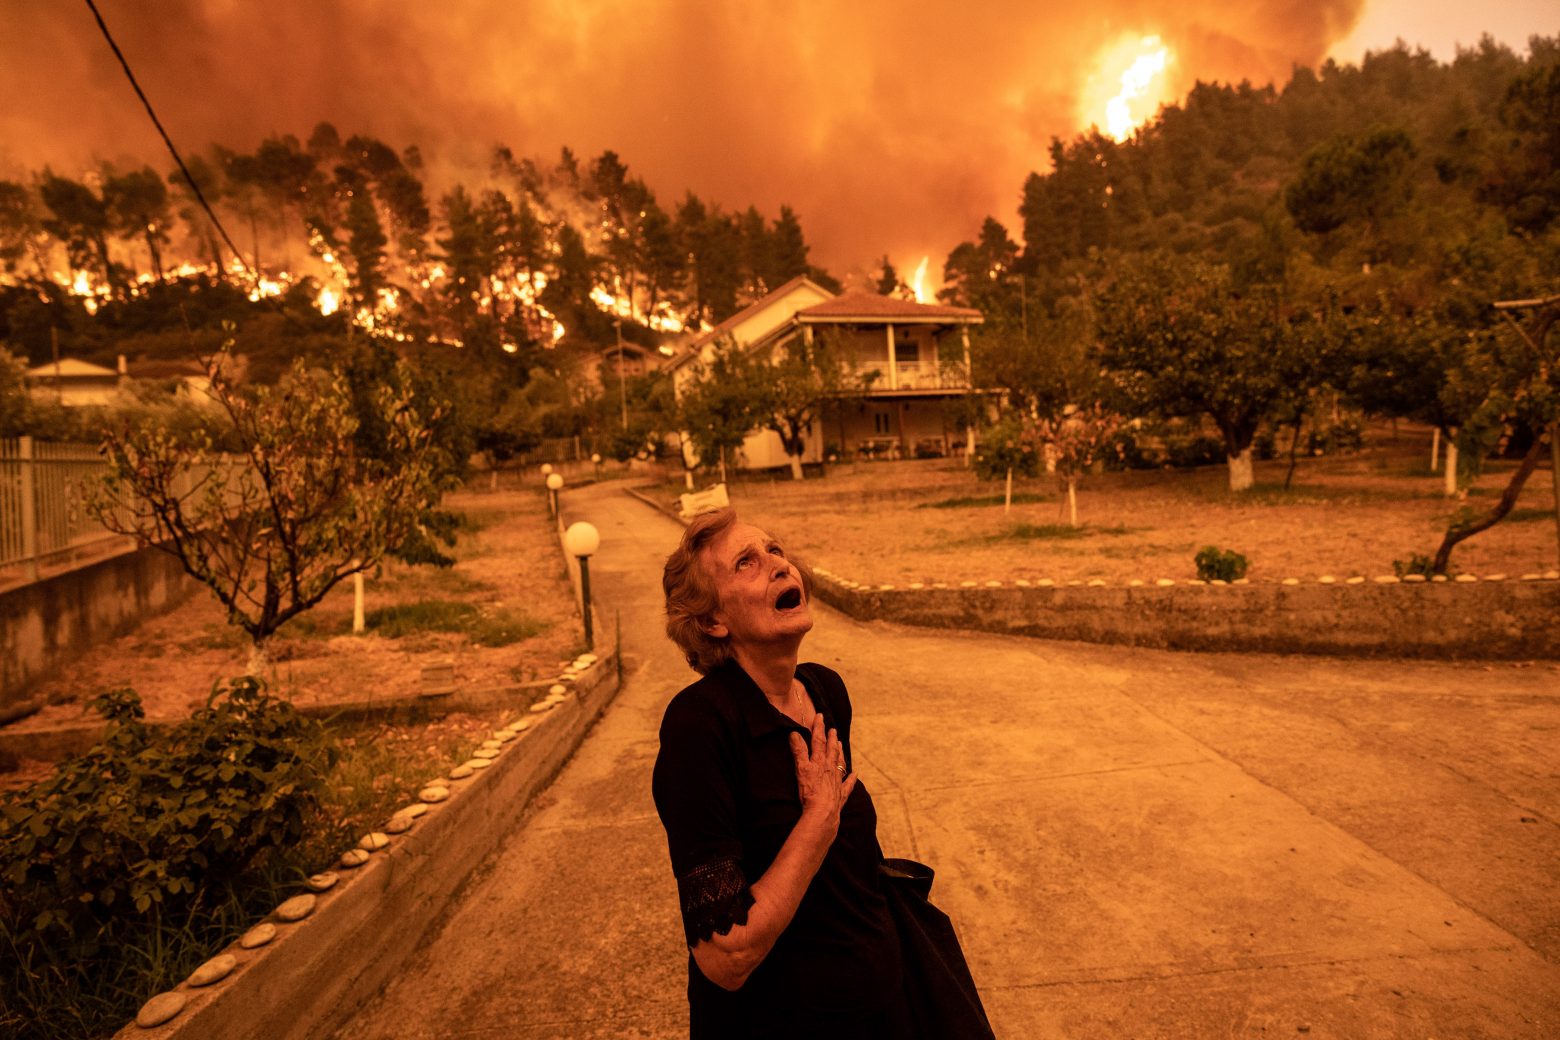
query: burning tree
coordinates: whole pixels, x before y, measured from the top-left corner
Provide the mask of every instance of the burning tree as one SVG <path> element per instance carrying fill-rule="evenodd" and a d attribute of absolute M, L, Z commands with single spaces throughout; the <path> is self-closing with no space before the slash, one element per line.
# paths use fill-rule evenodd
<path fill-rule="evenodd" d="M 319 603 L 331 589 L 351 575 L 376 569 L 387 556 L 426 555 L 430 531 L 437 527 L 436 507 L 450 481 L 431 430 L 440 413 L 415 404 L 410 371 L 398 362 L 390 378 L 356 394 L 344 371 L 311 371 L 298 362 L 275 386 L 240 390 L 223 374 L 221 355 L 204 359 L 215 399 L 225 417 L 232 454 L 205 431 L 181 436 L 160 425 L 111 431 L 103 443 L 110 470 L 89 499 L 89 511 L 110 529 L 175 556 L 192 576 L 209 587 L 227 610 L 228 620 L 250 636 L 249 674 L 258 674 L 267 662 L 267 642 L 285 622 Z"/>

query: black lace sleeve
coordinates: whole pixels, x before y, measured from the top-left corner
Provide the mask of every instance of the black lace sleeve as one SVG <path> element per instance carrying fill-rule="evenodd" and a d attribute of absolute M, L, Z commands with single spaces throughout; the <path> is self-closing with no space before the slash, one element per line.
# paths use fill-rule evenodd
<path fill-rule="evenodd" d="M 726 857 L 696 868 L 677 878 L 680 904 L 687 943 L 690 947 L 714 934 L 727 935 L 734 925 L 746 925 L 749 911 L 755 901 L 739 863 L 734 857 Z"/>

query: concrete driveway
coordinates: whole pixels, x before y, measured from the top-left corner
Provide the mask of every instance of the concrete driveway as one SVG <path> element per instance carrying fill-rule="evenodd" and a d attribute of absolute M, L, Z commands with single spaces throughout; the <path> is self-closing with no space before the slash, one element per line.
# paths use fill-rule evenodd
<path fill-rule="evenodd" d="M 923 859 L 939 871 L 934 896 L 958 926 L 999 1038 L 1312 1037 L 1493 1038 L 1560 1037 L 1560 669 L 1545 661 L 1526 667 L 1173 653 L 856 623 L 822 606 L 803 655 L 840 670 L 853 692 L 857 767 L 877 803 L 884 851 Z M 594 521 L 604 537 L 592 574 L 607 613 L 621 612 L 627 672 L 620 696 L 519 830 L 450 909 L 443 929 L 344 1039 L 685 1037 L 684 962 L 675 891 L 648 788 L 661 710 L 691 674 L 660 631 L 659 569 L 681 529 L 609 485 L 569 493 L 569 512 Z"/>

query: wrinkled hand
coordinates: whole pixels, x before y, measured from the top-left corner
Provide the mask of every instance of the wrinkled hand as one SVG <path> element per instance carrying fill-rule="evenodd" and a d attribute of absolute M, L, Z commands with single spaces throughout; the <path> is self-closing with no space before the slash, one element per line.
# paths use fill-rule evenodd
<path fill-rule="evenodd" d="M 804 817 L 810 814 L 828 822 L 831 827 L 837 827 L 841 809 L 855 787 L 856 775 L 846 773 L 843 746 L 835 730 L 825 730 L 822 712 L 813 717 L 810 748 L 801 735 L 793 732 L 789 737 L 795 762 L 798 786 Z"/>

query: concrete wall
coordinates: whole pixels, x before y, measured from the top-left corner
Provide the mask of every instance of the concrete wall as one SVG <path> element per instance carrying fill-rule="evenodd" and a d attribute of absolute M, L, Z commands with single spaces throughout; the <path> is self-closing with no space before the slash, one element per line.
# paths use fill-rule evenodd
<path fill-rule="evenodd" d="M 103 559 L 74 570 L 0 593 L 0 710 L 21 700 L 27 687 L 79 653 L 101 641 L 134 629 L 142 621 L 176 607 L 199 586 L 172 556 L 149 548 Z"/>
<path fill-rule="evenodd" d="M 826 572 L 817 575 L 817 597 L 854 617 L 911 624 L 1171 649 L 1445 658 L 1560 658 L 1560 581 L 1549 579 L 1430 583 L 1341 583 L 1214 585 L 1198 584 L 1115 586 L 869 588 Z"/>

